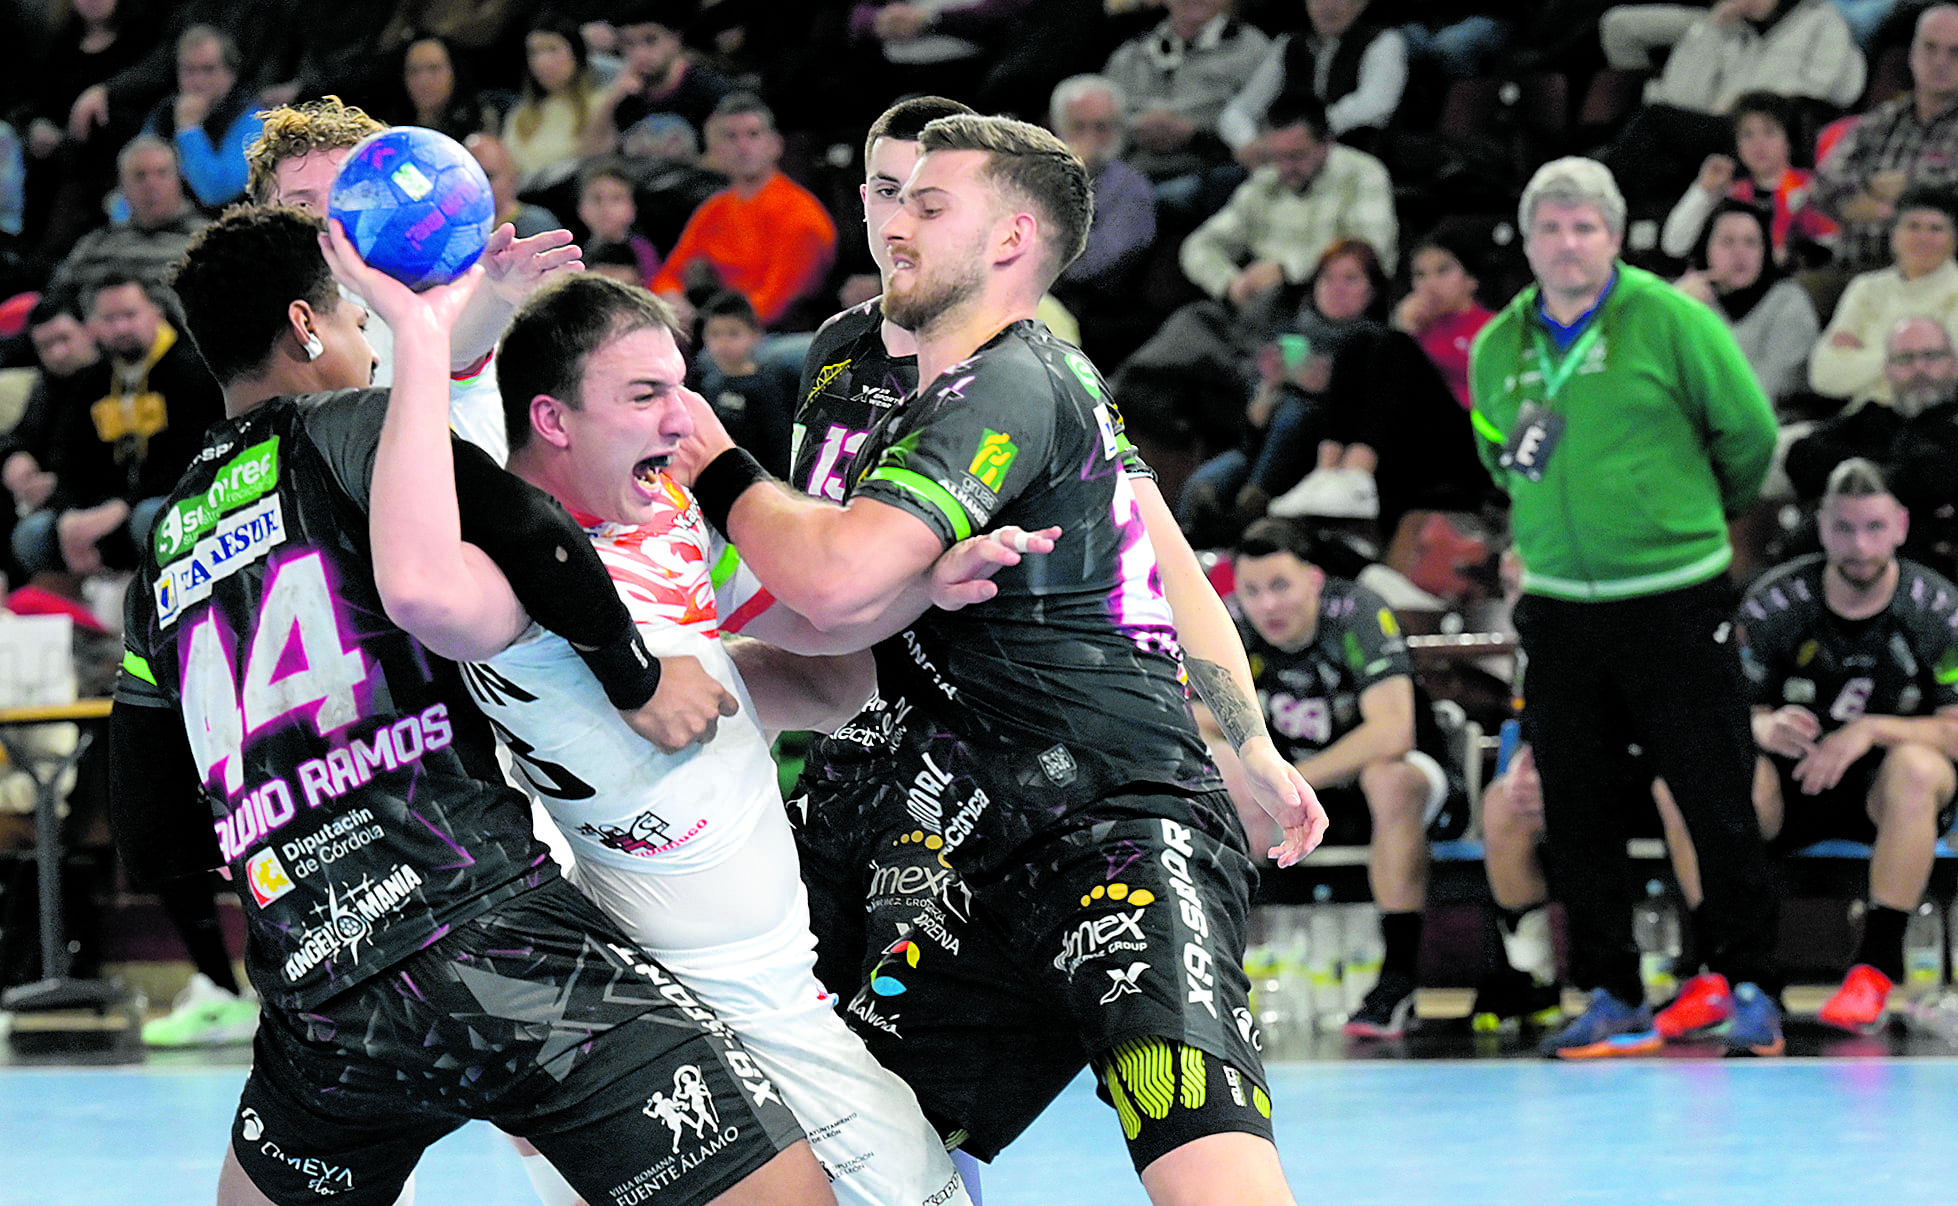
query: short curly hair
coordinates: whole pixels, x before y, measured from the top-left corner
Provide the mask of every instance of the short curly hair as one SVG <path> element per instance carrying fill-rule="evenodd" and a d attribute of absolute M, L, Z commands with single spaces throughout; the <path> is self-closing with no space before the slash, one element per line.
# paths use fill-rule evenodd
<path fill-rule="evenodd" d="M 272 201 L 275 171 L 279 164 L 317 151 L 349 148 L 387 126 L 356 106 L 347 105 L 334 95 L 294 106 L 283 106 L 261 113 L 264 128 L 245 151 L 249 171 L 248 190 L 252 201 L 263 204 Z"/>
<path fill-rule="evenodd" d="M 234 206 L 195 235 L 169 281 L 180 302 L 189 336 L 213 376 L 223 387 L 265 365 L 287 321 L 288 307 L 293 300 L 304 300 L 320 313 L 330 313 L 341 303 L 340 293 L 317 242 L 321 228 L 316 215 L 286 206 L 240 205 Z"/>

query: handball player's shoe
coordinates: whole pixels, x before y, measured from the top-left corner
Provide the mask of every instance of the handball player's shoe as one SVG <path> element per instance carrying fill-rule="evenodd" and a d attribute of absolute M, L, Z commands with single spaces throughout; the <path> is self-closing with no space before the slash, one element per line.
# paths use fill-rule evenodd
<path fill-rule="evenodd" d="M 1565 1059 L 1608 1058 L 1651 1054 L 1661 1049 L 1663 1040 L 1654 1028 L 1653 1015 L 1649 1006 L 1627 1004 L 1603 988 L 1594 991 L 1585 1010 L 1562 1029 L 1544 1039 L 1539 1048 L 1546 1056 Z"/>
<path fill-rule="evenodd" d="M 142 1029 L 142 1042 L 149 1047 L 172 1048 L 220 1046 L 248 1042 L 254 1035 L 258 1020 L 258 1007 L 255 1001 L 237 996 L 221 988 L 202 973 L 193 973 L 187 986 L 175 999 L 172 1010 L 164 1016 L 145 1023 Z"/>
<path fill-rule="evenodd" d="M 1478 986 L 1470 1014 L 1472 1032 L 1483 1033 L 1513 1031 L 1524 1025 L 1545 1030 L 1564 1021 L 1561 987 L 1555 984 L 1539 984 L 1527 973 L 1513 969 L 1506 969 L 1487 978 Z"/>
<path fill-rule="evenodd" d="M 1873 1034 L 1880 1030 L 1886 1018 L 1889 995 L 1894 986 L 1892 981 L 1882 972 L 1867 964 L 1857 964 L 1849 970 L 1840 988 L 1819 1011 L 1819 1019 L 1829 1025 L 1857 1034 Z"/>
<path fill-rule="evenodd" d="M 1344 1024 L 1343 1033 L 1350 1037 L 1381 1039 L 1397 1039 L 1405 1036 L 1415 1004 L 1415 983 L 1404 976 L 1383 976 L 1363 999 L 1359 1007 Z"/>
<path fill-rule="evenodd" d="M 1733 997 L 1725 977 L 1717 973 L 1704 973 L 1693 977 L 1684 984 L 1672 1002 L 1658 1012 L 1655 1025 L 1662 1038 L 1676 1040 L 1720 1025 L 1728 1020 L 1734 1009 Z"/>
<path fill-rule="evenodd" d="M 1774 999 L 1752 982 L 1743 982 L 1733 987 L 1732 1008 L 1724 1038 L 1727 1054 L 1731 1056 L 1781 1056 L 1786 1052 L 1780 1010 Z"/>

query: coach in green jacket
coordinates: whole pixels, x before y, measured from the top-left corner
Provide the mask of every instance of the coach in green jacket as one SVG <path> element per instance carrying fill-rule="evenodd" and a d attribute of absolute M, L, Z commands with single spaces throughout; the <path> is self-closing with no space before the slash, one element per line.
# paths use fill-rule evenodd
<path fill-rule="evenodd" d="M 1525 574 L 1515 620 L 1526 659 L 1524 723 L 1542 776 L 1548 852 L 1568 915 L 1572 983 L 1592 993 L 1588 1010 L 1544 1042 L 1545 1053 L 1566 1058 L 1651 1052 L 1685 1012 L 1717 1013 L 1735 1052 L 1780 1054 L 1779 978 L 1772 961 L 1775 909 L 1765 852 L 1749 799 L 1753 750 L 1731 620 L 1727 518 L 1753 500 L 1769 464 L 1775 436 L 1774 414 L 1732 336 L 1719 317 L 1652 274 L 1618 261 L 1626 208 L 1611 174 L 1595 161 L 1568 157 L 1541 167 L 1523 193 L 1519 217 L 1535 280 L 1479 334 L 1471 356 L 1472 417 L 1482 458 L 1512 499 L 1511 524 Z M 1607 802 L 1633 798 L 1655 771 L 1672 789 L 1709 877 L 1698 931 L 1709 966 L 1726 979 L 1701 983 L 1703 997 L 1655 1019 L 1645 1004 L 1630 924 L 1635 888 L 1626 856 L 1627 818 Z M 1634 766 L 1627 744 L 1643 748 L 1648 766 Z"/>

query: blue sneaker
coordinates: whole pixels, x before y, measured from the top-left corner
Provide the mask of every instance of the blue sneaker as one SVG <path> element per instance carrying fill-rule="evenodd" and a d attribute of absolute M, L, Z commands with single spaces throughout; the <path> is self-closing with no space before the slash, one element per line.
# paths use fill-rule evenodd
<path fill-rule="evenodd" d="M 1734 1056 L 1781 1056 L 1786 1052 L 1780 1009 L 1774 999 L 1754 983 L 1744 982 L 1734 986 L 1732 1010 L 1724 1036 L 1726 1054 Z"/>
<path fill-rule="evenodd" d="M 1542 1040 L 1540 1050 L 1547 1056 L 1564 1059 L 1585 1059 L 1643 1055 L 1658 1051 L 1664 1042 L 1655 1028 L 1652 1010 L 1645 1003 L 1633 1007 L 1602 988 L 1594 991 L 1585 1010 L 1560 1030 Z"/>

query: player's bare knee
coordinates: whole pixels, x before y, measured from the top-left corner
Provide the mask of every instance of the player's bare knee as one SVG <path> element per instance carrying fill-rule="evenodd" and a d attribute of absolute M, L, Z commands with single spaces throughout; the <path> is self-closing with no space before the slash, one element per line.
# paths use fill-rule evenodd
<path fill-rule="evenodd" d="M 1428 780 L 1419 768 L 1404 757 L 1370 763 L 1360 771 L 1360 784 L 1377 828 L 1394 823 L 1418 822 L 1423 813 L 1429 788 Z"/>
<path fill-rule="evenodd" d="M 1933 816 L 1949 801 L 1958 782 L 1958 772 L 1942 752 L 1928 745 L 1909 742 L 1892 747 L 1885 755 L 1874 792 L 1876 806 L 1882 815 L 1900 819 L 1904 816 Z"/>

